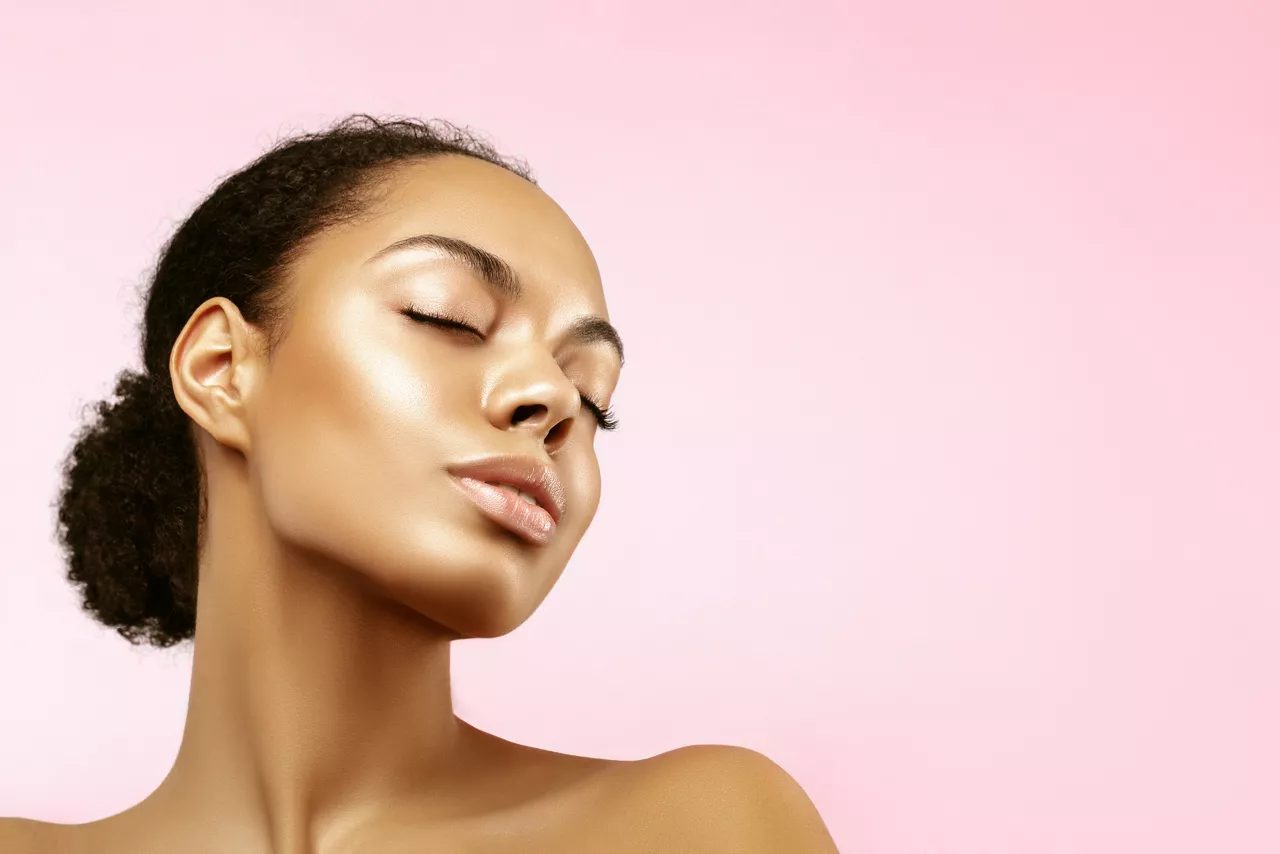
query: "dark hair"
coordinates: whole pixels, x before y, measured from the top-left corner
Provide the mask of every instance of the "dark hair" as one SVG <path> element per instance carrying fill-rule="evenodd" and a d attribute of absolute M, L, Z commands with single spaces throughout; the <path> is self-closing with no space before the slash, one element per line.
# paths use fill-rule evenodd
<path fill-rule="evenodd" d="M 168 364 L 174 342 L 193 312 L 210 297 L 223 296 L 235 304 L 247 321 L 264 329 L 269 358 L 285 333 L 291 300 L 281 284 L 286 270 L 318 233 L 362 215 L 396 164 L 452 153 L 486 160 L 534 182 L 526 164 L 502 157 L 472 132 L 442 121 L 376 118 L 361 114 L 343 119 L 323 131 L 283 140 L 248 166 L 222 181 L 180 226 L 164 247 L 146 292 L 141 334 L 143 372 L 124 370 L 117 377 L 112 401 L 98 401 L 62 465 L 62 484 L 57 504 L 57 536 L 67 562 L 69 580 L 78 587 L 85 611 L 133 643 L 167 647 L 194 637 L 198 559 L 205 507 L 200 468 L 190 421 L 173 394 Z"/>

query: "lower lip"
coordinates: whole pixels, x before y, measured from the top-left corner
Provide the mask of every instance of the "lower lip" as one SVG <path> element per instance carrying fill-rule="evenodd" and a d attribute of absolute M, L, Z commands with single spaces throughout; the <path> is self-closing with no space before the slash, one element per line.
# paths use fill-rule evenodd
<path fill-rule="evenodd" d="M 486 516 L 531 543 L 541 545 L 549 541 L 555 532 L 556 524 L 548 512 L 540 506 L 530 504 L 513 492 L 472 478 L 454 476 L 454 480 L 459 484 L 464 492 Z"/>

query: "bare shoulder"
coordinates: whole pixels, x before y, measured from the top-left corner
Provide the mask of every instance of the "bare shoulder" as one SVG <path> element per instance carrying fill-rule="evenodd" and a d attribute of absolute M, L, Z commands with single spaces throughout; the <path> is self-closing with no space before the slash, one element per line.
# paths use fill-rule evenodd
<path fill-rule="evenodd" d="M 652 836 L 651 842 L 677 843 L 702 851 L 731 851 L 743 854 L 837 854 L 836 846 L 815 806 L 798 782 L 772 759 L 750 748 L 727 745 L 690 745 L 632 763 L 627 771 L 626 798 L 629 811 Z"/>
<path fill-rule="evenodd" d="M 0 852 L 7 854 L 51 854 L 56 851 L 54 847 L 54 832 L 59 826 L 41 821 L 19 818 L 0 818 Z"/>

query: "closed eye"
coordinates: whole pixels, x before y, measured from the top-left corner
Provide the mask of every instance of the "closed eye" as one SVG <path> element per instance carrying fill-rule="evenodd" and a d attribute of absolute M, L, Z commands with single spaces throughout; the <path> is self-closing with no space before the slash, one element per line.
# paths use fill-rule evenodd
<path fill-rule="evenodd" d="M 406 308 L 403 313 L 412 319 L 420 323 L 424 323 L 468 332 L 483 340 L 485 336 L 478 330 L 459 319 L 443 315 L 426 314 L 413 308 Z"/>
<path fill-rule="evenodd" d="M 417 322 L 465 332 L 473 335 L 483 342 L 484 334 L 462 320 L 444 315 L 427 314 L 411 307 L 403 310 L 405 315 Z M 579 397 L 583 405 L 592 413 L 599 428 L 608 431 L 617 429 L 619 423 L 611 407 L 604 408 L 583 394 Z"/>

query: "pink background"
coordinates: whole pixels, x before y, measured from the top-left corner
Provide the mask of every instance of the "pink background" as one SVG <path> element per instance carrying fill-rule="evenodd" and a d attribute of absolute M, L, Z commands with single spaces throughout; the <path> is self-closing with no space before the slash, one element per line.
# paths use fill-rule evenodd
<path fill-rule="evenodd" d="M 845 853 L 1280 852 L 1280 438 L 1280 19 L 1275 4 L 1134 2 L 811 3 L 268 3 L 29 4 L 9 11 L 0 37 L 4 412 L 0 460 L 0 814 L 82 822 L 127 808 L 159 783 L 179 745 L 190 653 L 138 651 L 80 614 L 53 547 L 51 500 L 79 406 L 106 394 L 116 370 L 137 364 L 135 291 L 164 239 L 213 184 L 288 132 L 313 129 L 350 111 L 446 118 L 484 130 L 505 153 L 524 157 L 594 245 L 629 359 L 615 403 L 623 428 L 597 438 L 606 483 L 600 513 L 560 584 L 532 620 L 507 638 L 455 644 L 458 713 L 511 739 L 569 752 L 633 759 L 692 743 L 740 743 L 770 755 L 808 790 Z"/>

